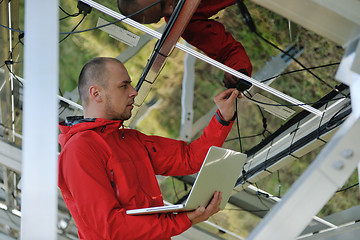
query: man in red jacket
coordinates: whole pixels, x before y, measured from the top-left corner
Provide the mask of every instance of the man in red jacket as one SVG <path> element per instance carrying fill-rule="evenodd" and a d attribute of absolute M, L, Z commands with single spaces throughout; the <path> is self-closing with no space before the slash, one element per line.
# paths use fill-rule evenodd
<path fill-rule="evenodd" d="M 236 0 L 201 0 L 199 6 L 192 17 L 182 36 L 186 41 L 201 50 L 210 57 L 246 75 L 251 76 L 252 70 L 252 65 L 241 43 L 235 40 L 230 33 L 226 32 L 223 24 L 209 18 L 221 10 L 236 3 Z M 148 9 L 133 16 L 132 19 L 144 24 L 155 23 L 159 21 L 163 16 L 167 20 L 171 15 L 178 1 L 179 0 L 164 0 L 160 1 L 154 0 L 117 0 L 119 9 L 124 15 L 128 15 L 140 10 L 154 3 L 159 2 Z M 223 81 L 226 88 L 236 87 L 237 79 L 230 74 L 225 72 Z"/>
<path fill-rule="evenodd" d="M 194 211 L 175 214 L 160 214 L 136 216 L 127 215 L 125 210 L 144 207 L 163 206 L 163 199 L 155 175 L 179 176 L 196 173 L 200 168 L 210 146 L 221 146 L 231 129 L 235 112 L 234 102 L 239 93 L 236 89 L 227 89 L 213 98 L 219 109 L 205 129 L 201 137 L 189 144 L 185 142 L 156 136 L 149 136 L 135 130 L 123 128 L 123 121 L 130 118 L 133 105 L 137 93 L 131 84 L 131 80 L 123 64 L 114 58 L 95 58 L 85 65 L 80 74 L 78 87 L 84 111 L 84 117 L 72 117 L 59 124 L 61 132 L 59 139 L 62 149 L 59 158 L 59 186 L 66 204 L 77 225 L 79 238 L 88 240 L 109 239 L 168 239 L 183 232 L 193 225 L 207 219 L 218 211 L 222 193 L 216 192 L 208 206 L 199 208 Z"/>

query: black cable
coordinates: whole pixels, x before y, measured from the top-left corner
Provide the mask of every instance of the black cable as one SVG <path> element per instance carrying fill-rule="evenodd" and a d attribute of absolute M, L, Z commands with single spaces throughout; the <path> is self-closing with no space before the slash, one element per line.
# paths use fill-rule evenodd
<path fill-rule="evenodd" d="M 294 73 L 304 71 L 307 69 L 297 69 L 299 70 L 295 70 L 279 74 L 275 76 L 268 78 L 264 80 L 259 81 L 262 83 L 263 83 L 267 81 L 271 80 L 278 77 Z M 322 65 L 317 66 L 313 67 L 309 67 L 308 69 L 315 69 L 327 67 L 335 65 L 339 65 L 341 63 L 339 62 L 335 62 L 337 63 L 333 63 Z"/>
<path fill-rule="evenodd" d="M 5 64 L 15 64 L 22 63 L 25 61 L 17 61 L 7 60 L 6 59 Z"/>
<path fill-rule="evenodd" d="M 128 18 L 130 18 L 152 7 L 157 4 L 162 2 L 164 0 L 159 0 L 155 2 L 142 9 L 139 10 L 129 15 L 124 17 L 121 19 L 116 20 L 112 22 L 110 22 L 106 24 L 91 28 L 83 30 L 68 32 L 60 32 L 60 34 L 70 34 L 81 33 L 90 31 L 105 27 L 122 21 Z"/>
<path fill-rule="evenodd" d="M 239 123 L 239 119 L 238 110 L 237 112 L 238 106 L 237 108 L 238 102 L 236 97 L 235 104 L 235 108 L 237 115 L 236 120 L 237 130 L 239 142 L 240 152 L 243 152 L 241 138 Z"/>
<path fill-rule="evenodd" d="M 260 197 L 260 195 L 265 196 L 263 197 L 269 198 L 269 195 L 261 192 L 259 191 L 255 191 L 257 192 L 253 195 L 256 195 L 259 200 L 264 207 L 268 209 L 266 210 L 270 210 L 268 206 L 264 203 Z M 258 190 L 259 188 L 255 182 L 255 185 Z M 243 190 L 248 193 L 250 193 L 245 189 Z"/>
<path fill-rule="evenodd" d="M 74 14 L 69 14 L 59 6 L 59 8 L 67 15 L 63 17 L 58 20 L 61 21 L 70 17 L 76 17 L 80 15 L 81 13 L 80 9 L 79 12 L 78 12 Z"/>
<path fill-rule="evenodd" d="M 8 27 L 4 25 L 0 24 L 0 26 L 6 29 L 17 32 L 24 33 L 24 31 L 11 28 Z"/>
<path fill-rule="evenodd" d="M 66 11 L 60 6 L 59 5 L 59 9 L 69 17 L 75 17 L 81 14 L 80 10 L 79 12 L 74 14 L 70 14 Z"/>
<path fill-rule="evenodd" d="M 265 105 L 272 106 L 298 106 L 311 105 L 319 103 L 327 103 L 333 101 L 342 100 L 340 99 L 348 98 L 348 96 L 341 97 L 327 100 L 314 102 L 310 103 L 296 104 L 275 104 L 267 103 L 256 100 L 253 99 L 249 97 L 244 94 L 243 94 L 246 98 L 254 102 Z"/>
<path fill-rule="evenodd" d="M 80 21 L 78 23 L 73 29 L 72 32 L 81 24 L 84 19 L 85 19 L 86 15 L 84 14 Z M 64 37 L 64 38 L 59 41 L 59 44 L 71 35 L 70 33 L 68 34 Z"/>
<path fill-rule="evenodd" d="M 354 187 L 359 185 L 359 183 L 355 183 L 357 184 L 354 184 L 348 187 L 341 189 L 335 192 L 337 193 L 342 192 Z"/>
<path fill-rule="evenodd" d="M 298 60 L 290 54 L 277 46 L 268 40 L 263 37 L 262 35 L 257 32 L 254 32 L 258 37 L 267 43 L 275 48 L 288 56 L 301 66 L 301 67 L 312 75 L 321 82 L 327 86 L 331 89 L 333 89 L 335 88 L 323 80 L 315 74 L 308 68 L 305 66 Z"/>
<path fill-rule="evenodd" d="M 66 19 L 72 16 L 66 16 L 59 19 L 59 21 L 61 21 Z"/>
<path fill-rule="evenodd" d="M 280 48 L 268 40 L 263 37 L 256 29 L 256 26 L 246 6 L 242 0 L 237 0 L 237 5 L 239 9 L 241 14 L 242 14 L 244 23 L 248 26 L 249 30 L 257 35 L 260 39 L 264 41 L 268 44 L 285 54 L 292 59 L 317 79 L 327 86 L 332 89 L 334 89 L 335 88 L 323 80 L 315 74 L 308 68 L 306 67 L 292 55 Z"/>
<path fill-rule="evenodd" d="M 267 119 L 266 119 L 262 110 L 261 107 L 257 105 L 258 108 L 262 117 L 263 127 L 264 131 L 263 129 L 263 136 L 267 130 Z M 250 95 L 251 99 L 253 97 L 251 93 L 247 90 L 244 90 Z"/>
<path fill-rule="evenodd" d="M 12 53 L 17 46 L 21 41 L 19 40 L 13 47 L 10 54 L 9 58 L 13 57 L 12 56 L 11 57 Z"/>
<path fill-rule="evenodd" d="M 251 138 L 261 136 L 263 136 L 264 132 L 264 131 L 262 132 L 257 134 L 246 136 L 240 137 L 240 140 L 241 139 Z M 237 138 L 226 139 L 225 142 L 234 141 L 232 140 L 237 140 L 239 139 L 239 137 L 235 137 Z"/>
<path fill-rule="evenodd" d="M 60 32 L 59 34 L 65 35 L 66 34 L 74 34 L 86 32 L 94 30 L 108 26 L 122 21 L 128 18 L 130 18 L 141 12 L 146 10 L 159 3 L 163 1 L 162 0 L 158 0 L 158 1 L 153 3 L 142 9 L 138 10 L 138 11 L 131 14 L 122 18 L 106 24 L 91 28 L 83 30 L 67 32 Z M 2 27 L 4 28 L 12 31 L 24 33 L 24 31 L 11 28 L 8 27 L 1 24 L 0 23 L 0 27 Z"/>
<path fill-rule="evenodd" d="M 10 64 L 17 63 L 19 62 L 14 62 L 10 61 L 13 63 L 7 63 L 7 61 L 5 61 L 5 66 L 6 66 L 8 70 L 17 81 L 23 86 L 23 84 L 21 80 L 17 78 L 17 77 L 11 70 L 8 65 Z"/>
<path fill-rule="evenodd" d="M 57 114 L 60 115 L 66 110 L 66 106 L 65 108 L 64 106 L 62 111 Z M 60 111 L 61 106 L 59 109 Z"/>
<path fill-rule="evenodd" d="M 22 34 L 19 34 L 18 39 L 21 44 L 24 45 L 24 44 L 21 40 L 23 37 L 24 39 L 24 33 L 20 33 Z"/>
<path fill-rule="evenodd" d="M 351 103 L 350 102 L 346 104 L 333 115 L 326 124 L 326 129 L 333 129 L 337 127 L 342 124 L 345 120 L 346 119 L 342 119 L 338 120 L 335 118 L 344 110 L 348 107 L 349 107 Z"/>
<path fill-rule="evenodd" d="M 239 136 L 235 138 L 225 140 L 225 142 L 227 142 L 239 139 L 254 138 L 252 137 L 264 136 L 267 131 L 270 132 L 267 129 L 267 119 L 266 119 L 262 110 L 260 106 L 257 105 L 258 108 L 260 113 L 261 113 L 263 125 L 263 131 L 260 133 L 254 135 L 244 136 L 242 138 L 239 134 L 239 131 L 238 134 Z M 246 90 L 245 91 L 252 97 L 251 93 Z M 236 110 L 237 108 L 237 101 L 236 103 Z M 241 142 L 240 145 L 241 147 Z"/>

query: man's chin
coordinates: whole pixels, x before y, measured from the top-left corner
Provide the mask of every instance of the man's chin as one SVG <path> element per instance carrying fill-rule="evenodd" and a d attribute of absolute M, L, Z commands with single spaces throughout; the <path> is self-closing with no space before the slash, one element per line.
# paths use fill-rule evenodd
<path fill-rule="evenodd" d="M 125 121 L 131 118 L 132 114 L 131 113 L 128 115 L 126 115 L 122 117 L 122 120 Z"/>

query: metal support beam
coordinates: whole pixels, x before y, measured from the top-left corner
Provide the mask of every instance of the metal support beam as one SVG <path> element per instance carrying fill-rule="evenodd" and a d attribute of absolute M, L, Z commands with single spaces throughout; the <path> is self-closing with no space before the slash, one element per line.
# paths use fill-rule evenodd
<path fill-rule="evenodd" d="M 335 192 L 339 188 L 343 185 L 358 165 L 360 158 L 360 149 L 357 134 L 360 130 L 359 104 L 355 103 L 353 106 L 353 112 L 347 120 L 342 125 L 318 156 L 305 172 L 288 191 L 281 202 L 275 206 L 249 236 L 248 240 L 273 239 L 280 240 L 295 239 L 308 224 L 313 216 L 317 214 Z M 360 92 L 360 76 L 351 70 L 346 71 L 352 74 L 339 74 L 338 78 L 345 82 L 351 82 L 350 89 L 353 103 L 358 100 Z M 342 62 L 343 68 L 352 69 L 352 62 Z"/>
<path fill-rule="evenodd" d="M 360 118 L 360 96 L 359 92 L 360 86 L 360 82 L 358 79 L 360 79 L 360 39 L 351 43 L 347 49 L 346 49 L 345 53 L 338 70 L 336 74 L 336 79 L 348 85 L 353 86 L 350 90 L 351 90 L 352 104 L 353 114 Z M 359 179 L 360 181 L 360 162 L 358 166 L 358 171 Z M 358 81 L 353 81 L 357 79 Z"/>
<path fill-rule="evenodd" d="M 313 216 L 317 214 L 318 212 L 338 188 L 342 186 L 357 166 L 360 158 L 360 150 L 355 133 L 360 131 L 360 120 L 352 115 L 345 122 L 307 170 L 286 193 L 282 201 L 273 208 L 264 219 L 251 234 L 248 239 L 250 240 L 265 239 L 273 239 L 280 240 L 295 239 L 308 224 Z"/>
<path fill-rule="evenodd" d="M 20 149 L 16 147 L 6 143 L 0 140 L 0 164 L 5 165 L 5 166 L 14 170 L 17 172 L 21 172 L 21 154 L 22 154 Z"/>
<path fill-rule="evenodd" d="M 6 66 L 3 66 L 0 71 L 2 71 L 1 75 L 0 84 L 0 121 L 5 127 L 1 133 L 8 139 L 10 135 L 11 123 L 11 96 L 9 76 L 8 69 L 7 71 Z M 0 59 L 4 60 L 8 58 L 10 50 L 9 45 L 9 40 L 11 36 L 10 32 L 4 28 L 0 28 Z M 2 4 L 0 4 L 0 23 L 7 25 L 9 25 L 9 8 L 8 10 L 9 5 L 5 2 Z M 3 65 L 3 63 L 0 64 Z"/>
<path fill-rule="evenodd" d="M 182 88 L 182 96 L 181 100 L 182 104 L 181 123 L 180 135 L 179 139 L 189 142 L 191 141 L 192 126 L 193 120 L 193 113 L 194 115 L 193 108 L 194 91 L 195 75 L 195 70 L 194 66 L 196 59 L 195 57 L 188 54 L 186 54 L 184 61 L 184 72 Z M 192 47 L 191 45 L 185 42 L 185 46 Z"/>
<path fill-rule="evenodd" d="M 340 240 L 338 239 L 345 240 L 351 240 L 358 239 L 360 234 L 360 222 L 353 222 L 339 227 L 335 229 L 329 230 L 322 232 L 320 232 L 310 236 L 298 238 L 298 239 L 305 240 L 317 240 L 321 239 L 332 240 Z"/>
<path fill-rule="evenodd" d="M 360 10 L 360 6 L 359 1 L 353 0 L 342 1 L 334 0 L 294 0 L 290 1 L 286 0 L 251 0 L 255 3 L 291 20 L 304 27 L 324 37 L 333 41 L 341 46 L 345 47 L 357 38 L 360 31 L 360 23 L 358 13 Z M 347 9 L 348 13 L 339 11 L 339 9 Z"/>
<path fill-rule="evenodd" d="M 58 70 L 59 52 L 58 0 L 52 0 L 44 1 L 38 0 L 25 1 L 25 28 L 26 36 L 25 41 L 24 58 L 25 62 L 24 69 L 24 76 L 25 80 L 24 89 L 23 154 L 22 197 L 21 239 L 45 239 L 47 240 L 56 239 L 57 233 L 57 153 L 57 149 L 58 145 L 57 140 L 58 131 L 57 127 L 58 115 L 58 101 L 57 97 L 59 68 Z M 44 107 L 46 110 L 46 121 L 42 120 L 43 111 Z M 46 34 L 43 33 L 44 29 L 46 29 Z"/>

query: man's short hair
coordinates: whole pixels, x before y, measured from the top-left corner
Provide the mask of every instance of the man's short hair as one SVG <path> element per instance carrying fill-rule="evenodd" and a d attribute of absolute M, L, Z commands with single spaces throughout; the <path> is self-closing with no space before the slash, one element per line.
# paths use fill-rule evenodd
<path fill-rule="evenodd" d="M 107 72 L 106 65 L 108 62 L 115 61 L 121 63 L 120 61 L 114 58 L 101 57 L 97 57 L 93 59 L 92 59 L 85 64 L 80 73 L 78 83 L 78 89 L 80 98 L 83 105 L 87 105 L 88 94 L 88 90 L 91 85 L 96 84 L 105 88 L 106 88 L 107 84 Z"/>

